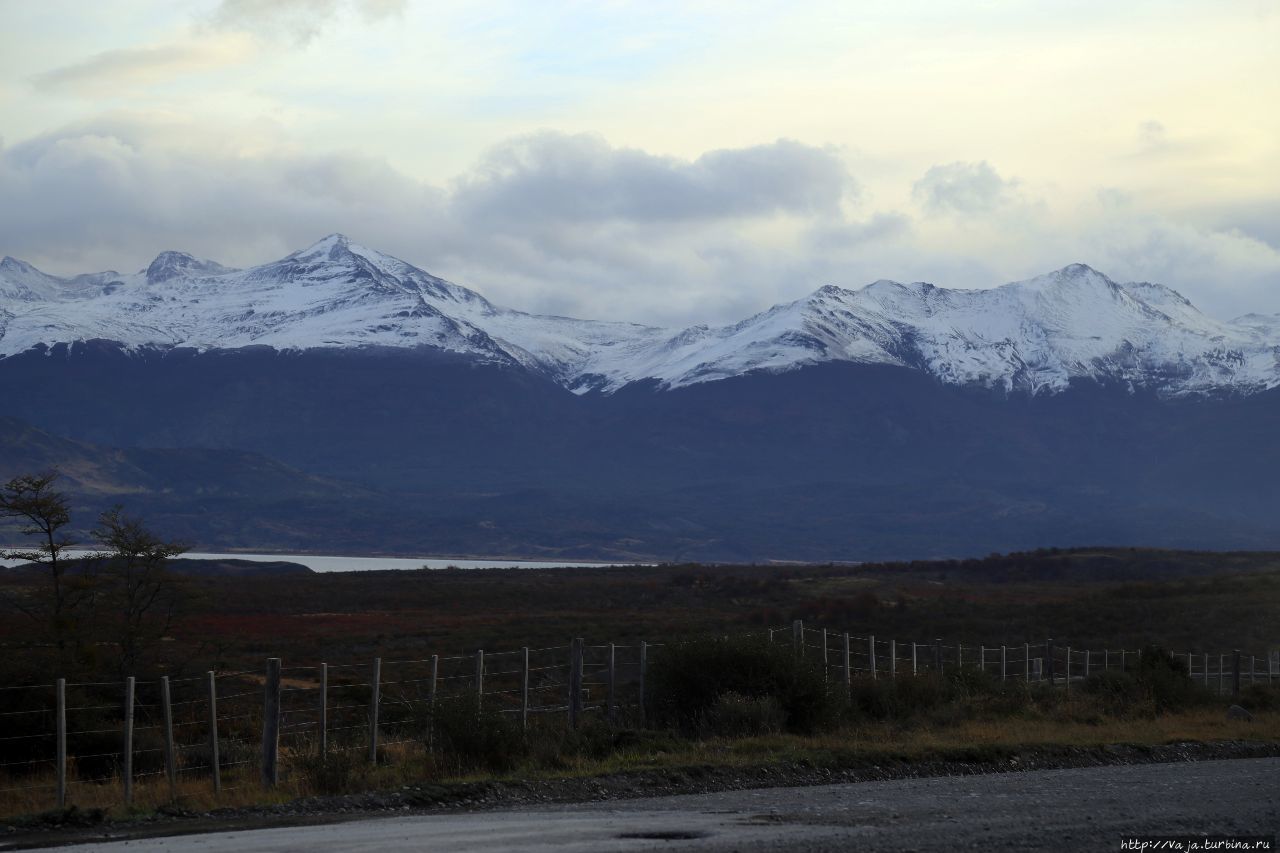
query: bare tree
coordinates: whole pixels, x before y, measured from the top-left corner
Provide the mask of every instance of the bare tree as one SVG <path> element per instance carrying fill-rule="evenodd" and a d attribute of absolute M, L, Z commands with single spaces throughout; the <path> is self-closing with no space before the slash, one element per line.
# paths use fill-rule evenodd
<path fill-rule="evenodd" d="M 84 571 L 70 572 L 72 562 L 64 552 L 76 545 L 62 531 L 71 522 L 67 498 L 53 487 L 58 475 L 56 471 L 42 474 L 28 474 L 14 477 L 0 489 L 0 517 L 16 519 L 23 525 L 20 531 L 23 536 L 35 537 L 34 548 L 0 551 L 5 559 L 25 561 L 43 566 L 48 583 L 32 595 L 8 597 L 11 605 L 35 621 L 42 630 L 48 631 L 62 658 L 68 646 L 79 633 L 78 611 L 91 601 L 94 591 L 91 579 Z"/>
<path fill-rule="evenodd" d="M 167 570 L 167 560 L 188 550 L 188 546 L 163 540 L 148 530 L 139 519 L 125 515 L 119 506 L 103 513 L 92 535 L 103 550 L 96 559 L 101 590 L 100 618 L 120 648 L 120 671 L 123 676 L 135 671 L 141 657 L 168 633 L 187 595 L 184 580 Z"/>

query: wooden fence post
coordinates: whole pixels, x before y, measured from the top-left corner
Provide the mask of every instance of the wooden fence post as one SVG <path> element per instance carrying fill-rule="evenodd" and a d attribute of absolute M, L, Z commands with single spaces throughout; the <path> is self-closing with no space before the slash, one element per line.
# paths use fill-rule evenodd
<path fill-rule="evenodd" d="M 1203 671 L 1202 675 L 1203 679 L 1203 686 L 1207 689 L 1209 686 L 1209 663 L 1210 657 L 1207 652 L 1203 654 Z"/>
<path fill-rule="evenodd" d="M 936 638 L 934 650 L 935 652 L 935 670 L 938 674 L 942 674 L 943 670 L 943 653 L 942 638 Z"/>
<path fill-rule="evenodd" d="M 980 645 L 979 650 L 979 671 L 985 673 L 985 662 L 986 658 L 985 645 Z"/>
<path fill-rule="evenodd" d="M 527 730 L 528 726 L 529 702 L 530 668 L 530 656 L 528 647 L 522 647 L 522 654 L 521 685 L 521 728 Z"/>
<path fill-rule="evenodd" d="M 217 706 L 216 673 L 208 670 L 207 676 L 208 711 L 209 721 L 209 741 L 212 784 L 215 795 L 220 794 L 221 787 L 220 763 Z"/>
<path fill-rule="evenodd" d="M 439 663 L 439 658 L 437 654 L 433 654 L 430 659 L 430 672 L 428 686 L 428 701 L 430 720 L 428 731 L 428 749 L 434 749 L 435 714 L 437 698 Z"/>
<path fill-rule="evenodd" d="M 1121 648 L 1121 657 L 1120 668 L 1122 672 L 1127 671 L 1127 650 Z"/>
<path fill-rule="evenodd" d="M 381 657 L 374 658 L 371 682 L 371 697 L 369 717 L 369 761 L 376 766 L 379 731 L 380 691 L 381 683 Z"/>
<path fill-rule="evenodd" d="M 1045 657 L 1047 668 L 1047 676 L 1050 686 L 1053 686 L 1055 677 L 1054 668 L 1054 650 L 1051 637 L 1045 641 Z"/>
<path fill-rule="evenodd" d="M 1000 654 L 1000 678 L 1002 682 L 1007 680 L 1007 646 L 1003 645 L 1002 644 Z"/>
<path fill-rule="evenodd" d="M 890 655 L 889 659 L 890 663 L 890 675 L 891 679 L 896 679 L 896 663 L 897 659 L 896 648 L 896 640 L 892 639 L 890 641 Z"/>
<path fill-rule="evenodd" d="M 918 673 L 917 643 L 913 641 L 911 645 L 912 653 L 912 675 L 917 677 Z"/>
<path fill-rule="evenodd" d="M 1090 674 L 1091 656 L 1091 651 L 1087 648 L 1084 652 L 1084 666 L 1083 677 L 1087 680 Z"/>
<path fill-rule="evenodd" d="M 484 667 L 485 663 L 483 650 L 477 650 L 475 657 L 475 666 L 474 679 L 476 695 L 477 710 L 481 709 L 483 701 L 484 673 Z"/>
<path fill-rule="evenodd" d="M 616 686 L 616 647 L 614 643 L 610 643 L 608 647 L 607 676 L 606 711 L 606 718 L 609 725 L 614 725 L 616 721 Z"/>
<path fill-rule="evenodd" d="M 66 682 L 65 678 L 58 678 L 56 682 L 56 732 L 56 789 L 57 807 L 61 809 L 66 807 L 67 773 L 67 762 L 66 701 L 65 694 Z"/>
<path fill-rule="evenodd" d="M 583 662 L 583 638 L 576 638 L 571 641 L 570 656 L 570 675 L 569 682 L 568 715 L 570 727 L 576 729 L 579 725 L 582 708 Z"/>
<path fill-rule="evenodd" d="M 843 633 L 842 657 L 842 664 L 844 689 L 846 702 L 851 702 L 851 686 L 852 670 L 851 639 L 849 633 Z"/>
<path fill-rule="evenodd" d="M 264 684 L 263 731 L 261 769 L 261 780 L 264 787 L 271 788 L 277 785 L 279 780 L 278 756 L 279 752 L 279 735 L 281 711 L 281 658 L 268 658 Z"/>
<path fill-rule="evenodd" d="M 168 782 L 171 799 L 176 799 L 177 794 L 176 787 L 177 778 L 176 761 L 176 750 L 173 731 L 173 719 L 171 695 L 171 686 L 169 676 L 165 675 L 160 678 L 163 733 L 164 740 L 163 755 L 165 767 L 165 772 Z"/>
<path fill-rule="evenodd" d="M 647 641 L 641 641 L 640 646 L 639 679 L 639 707 L 641 728 L 645 727 L 647 723 L 647 703 L 646 686 L 648 658 L 648 645 Z"/>
<path fill-rule="evenodd" d="M 793 647 L 797 658 L 803 657 L 804 641 L 804 635 L 803 620 L 794 620 L 792 628 L 793 640 Z"/>
<path fill-rule="evenodd" d="M 1031 680 L 1031 669 L 1030 648 L 1029 643 L 1024 643 L 1024 656 L 1025 676 L 1025 680 L 1028 684 Z"/>
<path fill-rule="evenodd" d="M 1240 664 L 1241 658 L 1239 649 L 1235 649 L 1233 653 L 1233 669 L 1232 696 L 1237 698 L 1240 694 L 1240 683 L 1241 669 Z"/>
<path fill-rule="evenodd" d="M 1219 657 L 1218 686 L 1217 695 L 1223 695 L 1225 692 L 1225 675 L 1226 671 L 1225 654 L 1220 653 Z"/>
<path fill-rule="evenodd" d="M 963 669 L 963 643 L 957 643 L 957 673 Z"/>
<path fill-rule="evenodd" d="M 1070 689 L 1071 669 L 1071 647 L 1067 645 L 1065 652 L 1064 675 L 1064 684 L 1066 692 L 1069 696 Z"/>
<path fill-rule="evenodd" d="M 319 718 L 318 722 L 319 736 L 319 752 L 322 760 L 326 759 L 328 754 L 328 701 L 327 697 L 328 691 L 328 663 L 322 662 L 320 666 L 319 705 Z"/>
<path fill-rule="evenodd" d="M 874 635 L 870 635 L 868 639 L 869 667 L 872 680 L 877 679 L 876 651 L 875 648 L 875 639 Z"/>
<path fill-rule="evenodd" d="M 821 632 L 822 648 L 822 665 L 824 682 L 829 680 L 829 667 L 828 644 L 828 630 L 824 627 Z"/>
<path fill-rule="evenodd" d="M 435 706 L 437 697 L 438 675 L 438 666 L 439 660 L 438 655 L 431 655 L 431 662 L 428 689 L 428 701 L 430 706 L 433 711 Z"/>
<path fill-rule="evenodd" d="M 122 771 L 124 804 L 128 805 L 132 803 L 133 795 L 133 752 L 134 730 L 135 677 L 129 676 L 126 680 L 125 688 L 122 755 L 123 763 Z"/>

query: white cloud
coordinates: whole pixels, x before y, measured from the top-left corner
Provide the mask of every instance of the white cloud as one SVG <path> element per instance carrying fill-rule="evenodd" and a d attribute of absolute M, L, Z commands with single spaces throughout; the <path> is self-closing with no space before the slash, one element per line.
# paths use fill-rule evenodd
<path fill-rule="evenodd" d="M 912 195 L 929 213 L 966 214 L 978 214 L 990 212 L 1011 201 L 1018 181 L 1003 179 L 987 161 L 973 163 L 957 162 L 931 167 L 913 186 Z"/>
<path fill-rule="evenodd" d="M 308 44 L 345 13 L 353 11 L 366 22 L 373 23 L 403 15 L 408 0 L 222 0 L 208 20 L 217 28 L 249 33 L 266 38 L 284 37 L 300 45 Z"/>

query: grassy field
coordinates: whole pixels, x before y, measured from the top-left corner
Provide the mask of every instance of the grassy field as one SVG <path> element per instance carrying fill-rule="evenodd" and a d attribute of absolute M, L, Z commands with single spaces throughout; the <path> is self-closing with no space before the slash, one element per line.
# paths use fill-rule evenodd
<path fill-rule="evenodd" d="M 756 737 L 685 739 L 658 733 L 638 736 L 624 745 L 601 751 L 596 747 L 566 752 L 538 752 L 506 771 L 474 770 L 450 771 L 418 744 L 396 746 L 385 753 L 383 767 L 367 767 L 362 758 L 340 772 L 342 785 L 327 784 L 303 771 L 286 772 L 275 791 L 263 791 L 254 771 L 226 774 L 222 794 L 214 796 L 207 778 L 181 778 L 173 795 L 165 781 L 151 776 L 136 783 L 133 807 L 123 807 L 120 780 L 88 785 L 71 784 L 71 802 L 81 811 L 101 810 L 112 820 L 146 816 L 160 809 L 206 812 L 214 809 L 279 804 L 301 797 L 350 791 L 400 789 L 403 785 L 464 783 L 584 778 L 649 771 L 683 771 L 722 768 L 752 769 L 809 767 L 837 770 L 902 766 L 941 761 L 972 765 L 1056 755 L 1064 750 L 1089 751 L 1116 744 L 1145 747 L 1192 742 L 1246 741 L 1280 745 L 1280 712 L 1259 712 L 1252 722 L 1228 721 L 1217 706 L 1144 719 L 1075 721 L 1058 715 L 1043 718 L 971 719 L 941 725 L 857 724 L 819 735 L 770 734 Z M 52 778 L 24 779 L 26 785 L 46 785 L 42 790 L 0 791 L 0 820 L 45 812 L 51 807 Z"/>
<path fill-rule="evenodd" d="M 1173 552 L 1132 549 L 1078 549 L 967 560 L 849 566 L 671 566 L 537 570 L 452 570 L 190 579 L 187 604 L 163 640 L 148 647 L 138 671 L 146 704 L 159 674 L 188 680 L 174 696 L 199 713 L 199 676 L 208 669 L 245 671 L 227 686 L 258 705 L 264 658 L 283 657 L 288 689 L 314 688 L 318 662 L 352 665 L 334 670 L 335 702 L 348 704 L 358 734 L 367 696 L 367 667 L 376 655 L 388 660 L 387 680 L 414 669 L 397 661 L 567 644 L 575 636 L 590 644 L 651 642 L 754 633 L 801 618 L 809 625 L 897 640 L 1017 646 L 1050 638 L 1075 648 L 1139 648 L 1156 644 L 1175 652 L 1244 650 L 1261 656 L 1278 644 L 1274 614 L 1280 611 L 1280 555 Z M 629 730 L 625 738 L 597 727 L 569 742 L 559 734 L 522 747 L 510 766 L 469 766 L 409 741 L 388 748 L 395 764 L 374 769 L 357 762 L 315 774 L 292 741 L 297 763 L 280 789 L 268 794 L 230 769 L 221 805 L 260 803 L 316 792 L 476 778 L 543 778 L 698 765 L 911 761 L 944 755 L 993 755 L 1017 750 L 1230 739 L 1280 741 L 1280 718 L 1267 698 L 1253 724 L 1229 723 L 1222 717 L 1228 700 L 1205 696 L 1199 705 L 1134 714 L 1073 692 L 1069 701 L 1033 704 L 949 699 L 923 713 L 875 715 L 875 696 L 819 734 L 718 735 Z M 86 642 L 71 665 L 54 667 L 51 647 L 30 642 L 30 628 L 14 613 L 0 622 L 0 687 L 48 683 L 58 670 L 74 681 L 108 682 L 76 690 L 71 704 L 102 709 L 73 720 L 72 729 L 105 729 L 91 752 L 118 750 L 118 673 L 109 636 Z M 73 801 L 84 807 L 120 808 L 118 781 L 73 783 Z M 47 809 L 50 792 L 0 791 L 0 815 Z M 177 799 L 185 808 L 204 809 L 214 805 L 206 778 L 181 780 Z M 136 809 L 152 808 L 171 800 L 158 775 L 139 780 Z M 23 788 L 49 781 L 10 769 L 0 774 L 0 788 Z M 0 594 L 18 595 L 33 582 L 32 577 L 0 572 Z M 15 701 L 22 691 L 0 691 L 0 711 L 26 712 Z M 256 723 L 251 714 L 232 735 L 252 743 Z M 26 757 L 0 741 L 0 763 Z M 97 771 L 84 767 L 85 778 L 112 772 L 109 757 Z M 141 745 L 158 753 L 152 731 Z M 47 689 L 31 701 L 48 705 Z M 154 754 L 142 769 L 155 774 Z M 560 732 L 563 719 L 545 723 Z"/>

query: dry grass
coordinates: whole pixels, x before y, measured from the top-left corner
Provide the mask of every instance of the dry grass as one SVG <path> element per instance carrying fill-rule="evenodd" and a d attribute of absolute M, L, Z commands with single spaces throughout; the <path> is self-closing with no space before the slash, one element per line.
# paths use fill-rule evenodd
<path fill-rule="evenodd" d="M 685 740 L 663 732 L 640 732 L 630 745 L 603 750 L 535 751 L 511 773 L 450 773 L 416 742 L 390 744 L 381 751 L 383 765 L 367 766 L 362 746 L 355 746 L 346 788 L 351 791 L 390 790 L 412 783 L 574 778 L 643 770 L 671 770 L 687 767 L 754 767 L 772 765 L 855 766 L 889 762 L 920 762 L 939 759 L 980 761 L 1020 752 L 1066 748 L 1096 748 L 1111 744 L 1148 746 L 1184 742 L 1251 741 L 1280 744 L 1280 712 L 1258 712 L 1252 722 L 1227 721 L 1220 705 L 1149 718 L 1118 719 L 1090 717 L 1087 707 L 1070 702 L 1043 716 L 969 719 L 941 724 L 888 722 L 848 725 L 834 732 L 810 736 L 784 734 L 734 739 Z M 219 808 L 275 804 L 319 793 L 298 762 L 291 763 L 289 753 L 282 754 L 282 783 L 272 791 L 263 791 L 253 765 L 223 772 L 223 792 L 214 796 L 207 775 L 182 775 L 173 793 L 163 776 L 149 776 L 135 781 L 133 805 L 124 807 L 121 781 L 82 782 L 72 779 L 68 802 L 83 811 L 99 808 L 112 818 L 137 817 L 165 807 L 201 812 Z M 53 776 L 19 778 L 0 777 L 0 818 L 41 813 L 54 807 Z M 531 735 L 549 742 L 560 722 L 548 720 L 548 731 Z M 597 728 L 592 734 L 608 742 L 607 730 Z"/>

